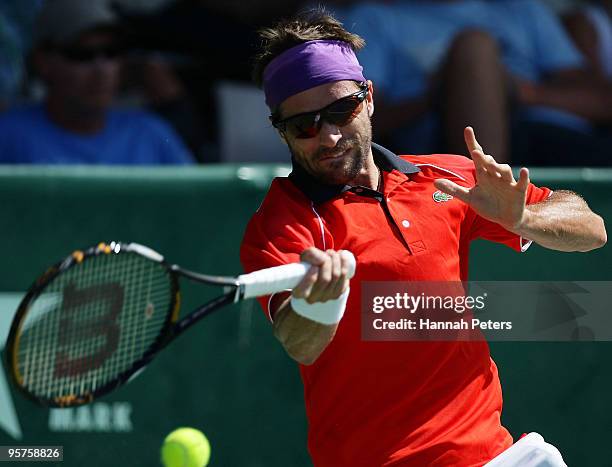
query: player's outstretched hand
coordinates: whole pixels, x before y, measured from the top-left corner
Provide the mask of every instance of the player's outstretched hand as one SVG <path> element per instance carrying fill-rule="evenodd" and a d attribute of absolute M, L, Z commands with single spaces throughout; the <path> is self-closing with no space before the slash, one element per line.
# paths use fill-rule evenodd
<path fill-rule="evenodd" d="M 349 282 L 348 274 L 349 272 L 349 262 L 343 251 L 327 250 L 325 251 L 312 247 L 305 250 L 301 255 L 301 261 L 310 263 L 312 266 L 304 278 L 293 290 L 292 295 L 296 298 L 304 298 L 308 303 L 323 302 L 337 298 L 347 289 Z"/>
<path fill-rule="evenodd" d="M 509 230 L 515 230 L 520 226 L 524 216 L 527 189 L 530 183 L 528 168 L 521 168 L 518 180 L 515 180 L 509 165 L 497 163 L 493 157 L 484 153 L 483 149 L 477 141 L 472 127 L 466 127 L 464 131 L 465 141 L 475 166 L 476 176 L 476 185 L 470 188 L 463 187 L 451 181 L 444 179 L 439 179 L 434 182 L 436 188 L 459 199 L 468 204 L 481 216 L 492 221 L 500 224 Z"/>

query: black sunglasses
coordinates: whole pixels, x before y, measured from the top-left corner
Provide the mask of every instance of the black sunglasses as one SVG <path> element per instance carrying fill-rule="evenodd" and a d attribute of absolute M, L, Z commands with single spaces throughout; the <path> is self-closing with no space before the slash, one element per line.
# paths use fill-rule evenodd
<path fill-rule="evenodd" d="M 273 127 L 282 133 L 287 134 L 298 139 L 306 139 L 314 137 L 319 134 L 324 121 L 337 126 L 344 126 L 350 123 L 361 112 L 363 103 L 368 93 L 368 83 L 359 83 L 360 90 L 350 95 L 344 97 L 333 102 L 327 106 L 319 110 L 295 115 L 282 120 L 277 120 L 274 115 L 270 117 Z"/>
<path fill-rule="evenodd" d="M 115 59 L 123 55 L 124 49 L 119 46 L 104 46 L 102 47 L 70 47 L 59 49 L 58 51 L 61 56 L 70 61 L 82 63 L 91 62 L 99 58 Z"/>

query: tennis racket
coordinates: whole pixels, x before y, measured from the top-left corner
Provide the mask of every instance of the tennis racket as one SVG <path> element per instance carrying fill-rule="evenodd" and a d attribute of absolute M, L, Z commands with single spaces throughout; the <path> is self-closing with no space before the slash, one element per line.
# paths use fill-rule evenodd
<path fill-rule="evenodd" d="M 41 405 L 49 407 L 65 407 L 86 404 L 124 384 L 148 363 L 173 340 L 201 319 L 226 305 L 248 298 L 266 295 L 296 287 L 310 266 L 305 263 L 294 263 L 233 277 L 212 276 L 189 271 L 169 263 L 157 252 L 140 244 L 111 242 L 75 252 L 50 268 L 33 284 L 20 304 L 12 324 L 6 346 L 7 361 L 13 381 L 28 398 Z M 225 293 L 204 304 L 179 320 L 180 296 L 179 277 L 211 285 L 222 286 Z M 345 250 L 349 262 L 350 276 L 354 275 L 355 263 L 353 255 Z"/>

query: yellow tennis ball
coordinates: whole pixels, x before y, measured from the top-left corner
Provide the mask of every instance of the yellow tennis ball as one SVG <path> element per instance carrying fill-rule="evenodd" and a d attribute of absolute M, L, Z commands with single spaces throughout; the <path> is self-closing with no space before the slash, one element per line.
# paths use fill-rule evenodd
<path fill-rule="evenodd" d="M 161 449 L 161 456 L 162 462 L 165 467 L 203 467 L 208 464 L 210 457 L 211 449 L 209 441 L 202 432 L 194 428 L 182 427 L 171 432 L 165 439 Z"/>

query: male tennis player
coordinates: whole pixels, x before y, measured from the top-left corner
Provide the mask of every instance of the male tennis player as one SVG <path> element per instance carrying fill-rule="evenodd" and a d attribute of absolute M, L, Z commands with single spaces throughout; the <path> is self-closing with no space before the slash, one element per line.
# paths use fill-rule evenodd
<path fill-rule="evenodd" d="M 309 450 L 316 467 L 365 466 L 482 466 L 505 451 L 506 458 L 494 465 L 512 465 L 514 451 L 525 457 L 525 446 L 544 460 L 538 465 L 565 466 L 558 451 L 536 436 L 513 446 L 511 435 L 500 423 L 502 396 L 497 370 L 485 342 L 365 342 L 360 339 L 361 281 L 466 281 L 469 242 L 480 237 L 505 244 L 522 252 L 534 241 L 547 248 L 565 251 L 588 251 L 606 243 L 604 223 L 577 194 L 532 186 L 526 168 L 515 181 L 509 166 L 499 164 L 480 147 L 471 128 L 465 128 L 465 140 L 473 160 L 455 155 L 399 156 L 372 142 L 370 119 L 374 111 L 373 83 L 367 80 L 354 53 L 364 45 L 360 38 L 345 31 L 337 20 L 317 10 L 262 31 L 263 45 L 256 62 L 255 76 L 262 83 L 273 123 L 292 154 L 293 171 L 288 178 L 275 178 L 265 199 L 247 227 L 240 254 L 246 271 L 302 260 L 313 264 L 307 276 L 291 293 L 277 294 L 262 301 L 278 338 L 290 356 L 300 364 L 309 426 Z M 357 272 L 349 290 L 343 249 L 352 251 L 357 259 Z M 439 191 L 454 197 L 435 195 Z"/>

